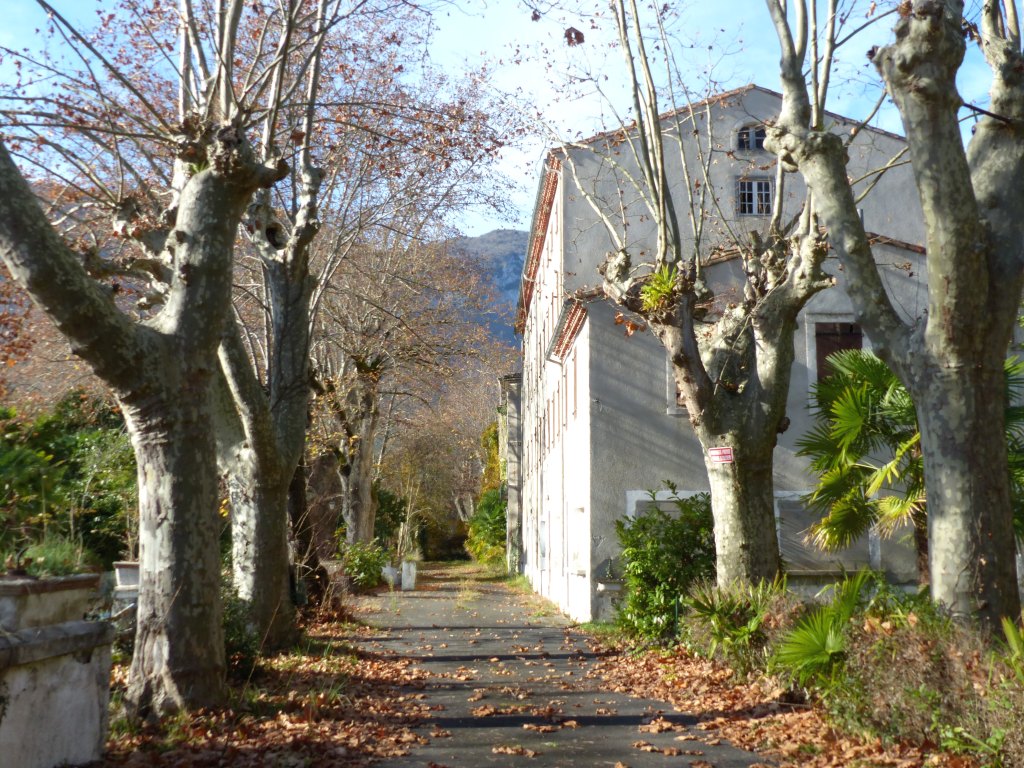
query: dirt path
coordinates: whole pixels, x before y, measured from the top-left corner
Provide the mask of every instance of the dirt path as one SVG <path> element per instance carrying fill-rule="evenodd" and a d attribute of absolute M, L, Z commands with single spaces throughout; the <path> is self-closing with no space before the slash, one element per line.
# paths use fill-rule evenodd
<path fill-rule="evenodd" d="M 380 632 L 359 642 L 367 653 L 407 657 L 423 672 L 422 681 L 409 692 L 430 708 L 431 715 L 420 730 L 430 744 L 415 749 L 410 755 L 376 764 L 382 768 L 475 768 L 479 766 L 527 766 L 538 768 L 677 768 L 747 768 L 770 765 L 767 760 L 724 744 L 711 745 L 696 740 L 696 716 L 674 712 L 669 704 L 609 691 L 588 671 L 593 657 L 582 635 L 571 628 L 568 621 L 535 596 L 518 593 L 474 566 L 421 565 L 416 591 L 382 593 L 357 599 L 357 615 Z"/>

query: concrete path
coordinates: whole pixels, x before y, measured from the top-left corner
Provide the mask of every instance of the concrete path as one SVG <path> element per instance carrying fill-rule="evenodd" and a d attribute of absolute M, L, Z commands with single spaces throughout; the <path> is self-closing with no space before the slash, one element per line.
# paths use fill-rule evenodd
<path fill-rule="evenodd" d="M 593 657 L 583 637 L 541 599 L 516 592 L 501 582 L 473 576 L 473 568 L 421 564 L 416 591 L 399 591 L 358 598 L 356 608 L 358 617 L 381 631 L 361 641 L 365 652 L 405 656 L 426 673 L 424 687 L 416 689 L 433 712 L 419 731 L 431 741 L 405 757 L 378 763 L 379 768 L 476 768 L 480 766 L 519 766 L 537 768 L 745 768 L 771 765 L 767 760 L 724 744 L 709 745 L 696 739 L 707 735 L 695 728 L 696 716 L 674 712 L 668 704 L 604 690 L 599 679 L 587 673 Z"/>

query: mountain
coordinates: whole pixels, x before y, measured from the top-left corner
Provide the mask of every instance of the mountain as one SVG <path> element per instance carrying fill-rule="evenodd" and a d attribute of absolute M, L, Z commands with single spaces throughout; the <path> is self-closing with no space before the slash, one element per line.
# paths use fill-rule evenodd
<path fill-rule="evenodd" d="M 495 335 L 512 345 L 519 345 L 510 325 L 519 295 L 521 277 L 530 233 L 520 230 L 498 229 L 479 236 L 458 238 L 452 241 L 452 247 L 470 258 L 478 260 L 494 286 L 501 305 L 496 315 L 489 317 L 487 321 Z"/>

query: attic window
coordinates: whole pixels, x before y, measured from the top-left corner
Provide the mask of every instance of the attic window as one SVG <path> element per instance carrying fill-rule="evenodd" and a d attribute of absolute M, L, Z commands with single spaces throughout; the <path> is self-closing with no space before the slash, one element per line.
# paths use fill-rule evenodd
<path fill-rule="evenodd" d="M 763 150 L 766 136 L 766 131 L 764 125 L 752 124 L 740 128 L 737 134 L 737 149 L 749 151 L 752 150 Z"/>

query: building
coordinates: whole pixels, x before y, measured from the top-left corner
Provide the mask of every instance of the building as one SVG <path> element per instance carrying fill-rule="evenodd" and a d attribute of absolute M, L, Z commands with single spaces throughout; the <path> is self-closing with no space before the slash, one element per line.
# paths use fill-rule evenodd
<path fill-rule="evenodd" d="M 637 251 L 654 234 L 622 179 L 631 166 L 629 147 L 614 133 L 550 152 L 541 178 L 518 306 L 517 327 L 523 338 L 522 379 L 513 385 L 518 422 L 516 510 L 508 541 L 522 547 L 514 558 L 537 590 L 578 621 L 608 617 L 613 586 L 606 582 L 618 554 L 614 520 L 634 514 L 669 479 L 685 494 L 708 489 L 702 450 L 678 401 L 671 370 L 660 342 L 597 295 L 598 267 L 613 246 L 589 200 L 605 199 L 622 210 Z M 742 284 L 742 265 L 731 237 L 765 226 L 775 195 L 775 157 L 763 149 L 764 123 L 780 111 L 781 95 L 749 85 L 667 117 L 667 143 L 678 137 L 688 157 L 710 157 L 705 185 L 713 188 L 700 213 L 711 236 L 705 259 L 707 279 L 724 300 Z M 831 259 L 825 268 L 837 278 L 837 286 L 815 295 L 800 317 L 788 410 L 792 422 L 775 451 L 776 514 L 782 552 L 792 579 L 817 578 L 862 564 L 885 569 L 898 582 L 916 579 L 913 554 L 900 541 L 869 539 L 834 557 L 805 548 L 802 533 L 812 520 L 798 498 L 813 485 L 804 461 L 795 455 L 795 441 L 809 426 L 808 396 L 825 356 L 839 347 L 868 345 L 855 324 L 839 265 Z M 829 115 L 834 130 L 850 138 L 851 176 L 865 176 L 863 212 L 888 289 L 907 317 L 918 318 L 926 307 L 926 287 L 922 279 L 924 228 L 909 166 L 891 163 L 905 146 L 901 137 Z M 674 202 L 681 211 L 696 197 L 700 182 L 685 184 L 678 152 L 668 159 Z M 800 179 L 787 175 L 783 210 L 796 214 L 804 197 Z"/>

